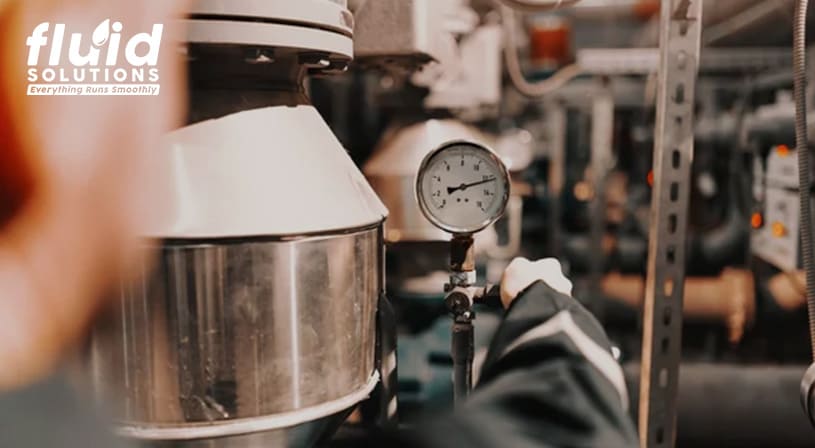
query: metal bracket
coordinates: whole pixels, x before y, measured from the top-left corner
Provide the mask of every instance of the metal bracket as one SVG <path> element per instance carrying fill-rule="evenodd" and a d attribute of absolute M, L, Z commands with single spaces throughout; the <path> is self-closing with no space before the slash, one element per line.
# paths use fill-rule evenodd
<path fill-rule="evenodd" d="M 654 155 L 654 168 L 655 180 L 652 196 L 648 269 L 643 319 L 643 338 L 639 412 L 640 446 L 645 447 L 673 447 L 676 439 L 676 412 L 682 329 L 682 303 L 685 272 L 685 250 L 690 178 L 694 146 L 694 95 L 700 57 L 702 0 L 662 0 L 660 22 L 660 57 Z"/>

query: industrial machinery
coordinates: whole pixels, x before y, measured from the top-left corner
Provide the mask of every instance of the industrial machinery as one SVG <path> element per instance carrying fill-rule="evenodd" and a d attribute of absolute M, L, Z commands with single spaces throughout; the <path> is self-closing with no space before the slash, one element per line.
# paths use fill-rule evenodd
<path fill-rule="evenodd" d="M 477 301 L 485 301 L 490 292 L 489 287 L 477 288 L 474 243 L 473 235 L 497 221 L 505 211 L 510 193 L 510 179 L 506 167 L 498 156 L 486 147 L 463 141 L 451 141 L 430 152 L 422 162 L 416 177 L 416 197 L 423 214 L 428 220 L 441 229 L 452 234 L 450 245 L 450 280 L 445 286 L 445 305 L 453 319 L 451 343 L 451 356 L 453 363 L 454 396 L 457 404 L 464 401 L 472 388 L 472 364 L 474 359 L 473 306 Z"/>
<path fill-rule="evenodd" d="M 792 36 L 795 1 L 734 0 L 729 2 L 588 0 L 572 2 L 510 0 L 465 2 L 480 16 L 479 26 L 502 24 L 502 89 L 494 109 L 457 107 L 454 102 L 430 104 L 434 84 L 419 87 L 388 70 L 382 75 L 360 70 L 350 73 L 355 94 L 368 100 L 358 124 L 334 119 L 344 103 L 328 100 L 329 122 L 343 139 L 396 219 L 388 226 L 389 290 L 397 305 L 411 302 L 430 311 L 401 313 L 400 344 L 409 355 L 400 360 L 402 396 L 430 401 L 453 395 L 438 385 L 442 366 L 448 380 L 453 361 L 444 353 L 452 341 L 439 337 L 448 327 L 443 295 L 427 293 L 444 281 L 448 246 L 431 245 L 445 238 L 415 209 L 408 211 L 410 174 L 429 150 L 450 139 L 469 139 L 492 147 L 506 129 L 521 128 L 532 137 L 532 162 L 512 173 L 513 191 L 523 191 L 520 254 L 531 258 L 555 256 L 568 266 L 577 297 L 599 317 L 614 340 L 629 377 L 629 390 L 636 396 L 633 417 L 639 421 L 646 446 L 810 446 L 810 426 L 800 412 L 798 387 L 809 360 L 798 225 L 797 157 L 794 122 Z M 482 66 L 459 65 L 461 71 L 492 71 L 492 59 L 483 56 Z M 475 256 L 479 275 L 495 260 L 485 251 Z M 506 241 L 506 222 L 496 223 L 500 239 Z M 426 354 L 411 345 L 432 343 Z M 745 402 L 762 402 L 761 409 L 745 406 Z"/>
<path fill-rule="evenodd" d="M 133 439 L 175 446 L 310 446 L 333 431 L 357 404 L 367 398 L 389 373 L 377 368 L 389 357 L 375 352 L 386 347 L 377 336 L 377 313 L 383 293 L 383 224 L 387 211 L 310 102 L 303 86 L 308 75 L 343 71 L 353 56 L 353 18 L 343 1 L 196 1 L 189 17 L 186 47 L 190 70 L 190 113 L 188 126 L 169 134 L 156 179 L 171 204 L 143 234 L 161 247 L 158 265 L 140 286 L 123 291 L 118 314 L 110 328 L 98 328 L 89 351 L 87 369 L 101 397 L 122 396 L 117 433 Z"/>
<path fill-rule="evenodd" d="M 142 284 L 124 290 L 116 317 L 93 336 L 86 369 L 101 397 L 122 395 L 119 434 L 160 445 L 223 447 L 330 445 L 336 430 L 356 406 L 353 422 L 396 425 L 396 359 L 400 365 L 399 390 L 402 423 L 413 423 L 415 414 L 465 399 L 478 368 L 477 358 L 500 321 L 500 313 L 476 308 L 496 294 L 492 287 L 511 257 L 559 257 L 575 284 L 575 296 L 603 322 L 625 371 L 643 447 L 811 446 L 815 438 L 798 399 L 811 417 L 815 403 L 815 367 L 800 381 L 811 362 L 806 304 L 813 301 L 809 172 L 805 95 L 806 2 L 797 0 L 568 0 L 267 0 L 197 1 L 191 11 L 185 52 L 191 69 L 189 126 L 171 133 L 157 177 L 172 205 L 144 234 L 161 248 L 161 261 Z"/>

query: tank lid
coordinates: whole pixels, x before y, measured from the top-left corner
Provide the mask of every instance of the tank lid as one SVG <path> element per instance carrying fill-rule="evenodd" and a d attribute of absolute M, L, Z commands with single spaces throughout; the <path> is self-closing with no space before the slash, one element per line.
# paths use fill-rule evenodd
<path fill-rule="evenodd" d="M 308 53 L 313 52 L 324 53 L 334 58 L 352 59 L 353 55 L 353 41 L 354 17 L 348 9 L 346 0 L 196 0 L 190 7 L 190 16 L 184 22 L 188 30 L 187 42 L 199 44 L 234 45 L 286 48 Z"/>
<path fill-rule="evenodd" d="M 287 107 L 279 106 L 241 112 L 216 119 L 204 121 L 172 132 L 166 136 L 167 147 L 160 157 L 154 180 L 164 196 L 166 209 L 149 226 L 145 236 L 164 238 L 224 238 L 266 236 L 296 236 L 353 229 L 378 224 L 387 216 L 387 211 L 347 153 L 315 109 L 310 106 Z"/>

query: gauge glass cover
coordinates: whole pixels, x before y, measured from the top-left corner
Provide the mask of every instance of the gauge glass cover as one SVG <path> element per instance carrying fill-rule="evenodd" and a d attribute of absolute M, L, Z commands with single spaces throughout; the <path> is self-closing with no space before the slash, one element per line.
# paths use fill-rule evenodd
<path fill-rule="evenodd" d="M 426 218 L 439 228 L 452 233 L 460 234 L 477 232 L 492 224 L 503 215 L 509 197 L 510 185 L 507 169 L 498 156 L 491 150 L 481 145 L 469 142 L 458 141 L 447 143 L 428 154 L 421 164 L 416 183 L 416 193 L 419 206 Z"/>

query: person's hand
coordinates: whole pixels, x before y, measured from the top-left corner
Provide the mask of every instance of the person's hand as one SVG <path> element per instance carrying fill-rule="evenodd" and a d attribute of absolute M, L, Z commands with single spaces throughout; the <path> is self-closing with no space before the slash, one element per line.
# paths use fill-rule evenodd
<path fill-rule="evenodd" d="M 554 258 L 543 259 L 533 262 L 525 258 L 515 258 L 504 271 L 501 281 L 501 300 L 505 309 L 509 308 L 512 302 L 518 295 L 522 291 L 536 281 L 541 280 L 553 289 L 567 295 L 571 295 L 572 289 L 572 282 L 564 276 L 560 263 Z"/>
<path fill-rule="evenodd" d="M 86 332 L 95 314 L 119 282 L 133 275 L 139 264 L 139 224 L 159 206 L 151 190 L 155 183 L 151 155 L 160 149 L 157 143 L 164 132 L 177 126 L 183 113 L 184 72 L 172 25 L 184 2 L 173 0 L 87 0 L 72 2 L 57 0 L 7 0 L 0 12 L 0 391 L 25 385 L 47 375 Z M 149 31 L 156 22 L 165 24 L 159 63 L 161 91 L 159 96 L 132 97 L 112 96 L 26 96 L 28 47 L 25 40 L 41 22 L 66 23 L 68 31 L 82 33 L 84 46 L 97 25 L 108 18 L 122 22 L 126 33 Z M 70 73 L 73 69 L 63 51 L 60 68 Z M 39 60 L 41 70 L 48 62 L 48 51 L 43 47 Z"/>

